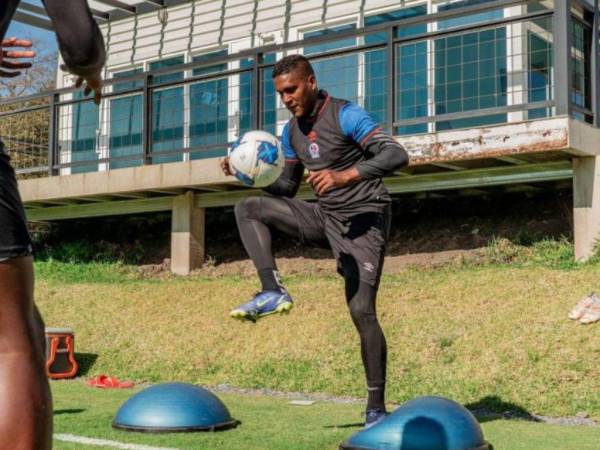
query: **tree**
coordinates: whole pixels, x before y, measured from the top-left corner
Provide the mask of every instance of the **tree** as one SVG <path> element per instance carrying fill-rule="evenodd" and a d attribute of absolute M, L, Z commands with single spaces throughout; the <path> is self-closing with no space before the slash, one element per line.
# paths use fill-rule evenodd
<path fill-rule="evenodd" d="M 30 111 L 17 112 L 6 116 L 0 116 L 0 139 L 4 142 L 5 148 L 11 157 L 13 168 L 23 170 L 48 167 L 48 149 L 50 110 L 49 106 L 50 96 L 39 99 L 0 105 L 0 113 L 5 113 L 11 111 L 19 111 L 29 108 L 37 108 Z M 38 54 L 33 61 L 33 66 L 25 71 L 20 76 L 13 78 L 0 78 L 0 96 L 4 99 L 13 99 L 34 94 L 52 91 L 55 87 L 57 62 L 57 50 L 49 49 L 40 41 L 34 41 L 34 48 Z M 39 172 L 22 173 L 20 177 L 28 177 L 39 176 Z"/>

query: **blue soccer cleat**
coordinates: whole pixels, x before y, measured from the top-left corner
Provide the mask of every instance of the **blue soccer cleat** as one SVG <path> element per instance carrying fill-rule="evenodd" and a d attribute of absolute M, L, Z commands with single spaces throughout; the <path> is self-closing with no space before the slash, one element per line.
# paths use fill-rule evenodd
<path fill-rule="evenodd" d="M 370 409 L 366 411 L 365 418 L 365 424 L 364 428 L 367 429 L 379 423 L 389 415 L 385 410 L 377 408 L 379 409 Z"/>
<path fill-rule="evenodd" d="M 289 312 L 293 306 L 293 302 L 290 296 L 286 291 L 270 290 L 266 290 L 259 293 L 250 301 L 238 307 L 231 311 L 230 316 L 237 319 L 250 320 L 254 322 L 258 319 L 265 316 L 276 313 L 282 313 Z"/>

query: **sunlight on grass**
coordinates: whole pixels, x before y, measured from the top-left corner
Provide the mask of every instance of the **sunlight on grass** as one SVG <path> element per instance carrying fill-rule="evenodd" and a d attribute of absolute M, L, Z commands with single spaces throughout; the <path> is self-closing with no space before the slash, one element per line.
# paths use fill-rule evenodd
<path fill-rule="evenodd" d="M 337 277 L 288 276 L 287 285 L 297 304 L 289 316 L 267 318 L 256 324 L 236 322 L 227 316 L 231 308 L 248 299 L 258 284 L 254 277 L 176 278 L 140 280 L 133 269 L 99 265 L 61 266 L 53 267 L 39 263 L 36 297 L 48 326 L 72 326 L 76 332 L 76 351 L 85 354 L 87 376 L 105 373 L 139 381 L 181 380 L 213 385 L 224 383 L 242 387 L 264 387 L 287 391 L 323 392 L 364 397 L 365 389 L 357 335 L 350 320 L 344 300 L 342 280 Z M 465 404 L 482 404 L 495 411 L 522 409 L 530 413 L 550 415 L 574 415 L 582 410 L 600 419 L 600 379 L 597 375 L 600 346 L 596 325 L 585 327 L 566 319 L 567 312 L 580 297 L 599 284 L 600 266 L 593 264 L 560 270 L 540 264 L 527 265 L 486 264 L 482 265 L 452 265 L 439 269 L 407 269 L 383 279 L 377 307 L 389 346 L 388 401 L 399 403 L 418 395 L 444 395 Z"/>

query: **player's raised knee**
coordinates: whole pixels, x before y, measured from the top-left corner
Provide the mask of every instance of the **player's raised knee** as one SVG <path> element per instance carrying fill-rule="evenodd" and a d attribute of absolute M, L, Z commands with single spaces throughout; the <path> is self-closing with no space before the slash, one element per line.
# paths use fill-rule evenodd
<path fill-rule="evenodd" d="M 256 196 L 251 196 L 242 199 L 235 205 L 234 210 L 236 218 L 239 219 L 247 218 L 252 216 L 252 214 L 258 211 L 260 207 L 260 197 Z"/>

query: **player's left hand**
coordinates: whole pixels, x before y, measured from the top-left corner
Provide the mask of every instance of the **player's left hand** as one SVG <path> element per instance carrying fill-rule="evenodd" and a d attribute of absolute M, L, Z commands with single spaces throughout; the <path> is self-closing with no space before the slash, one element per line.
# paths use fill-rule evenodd
<path fill-rule="evenodd" d="M 306 181 L 310 184 L 317 195 L 321 195 L 333 188 L 337 188 L 345 186 L 360 179 L 357 169 L 352 168 L 344 171 L 336 171 L 328 169 L 317 171 L 311 171 Z"/>
<path fill-rule="evenodd" d="M 32 58 L 36 56 L 36 52 L 31 50 L 11 50 L 14 48 L 30 48 L 32 45 L 32 41 L 25 39 L 18 39 L 15 37 L 5 39 L 0 42 L 0 77 L 11 78 L 15 77 L 21 74 L 20 69 L 26 69 L 32 66 L 32 62 L 20 62 L 17 60 Z"/>

